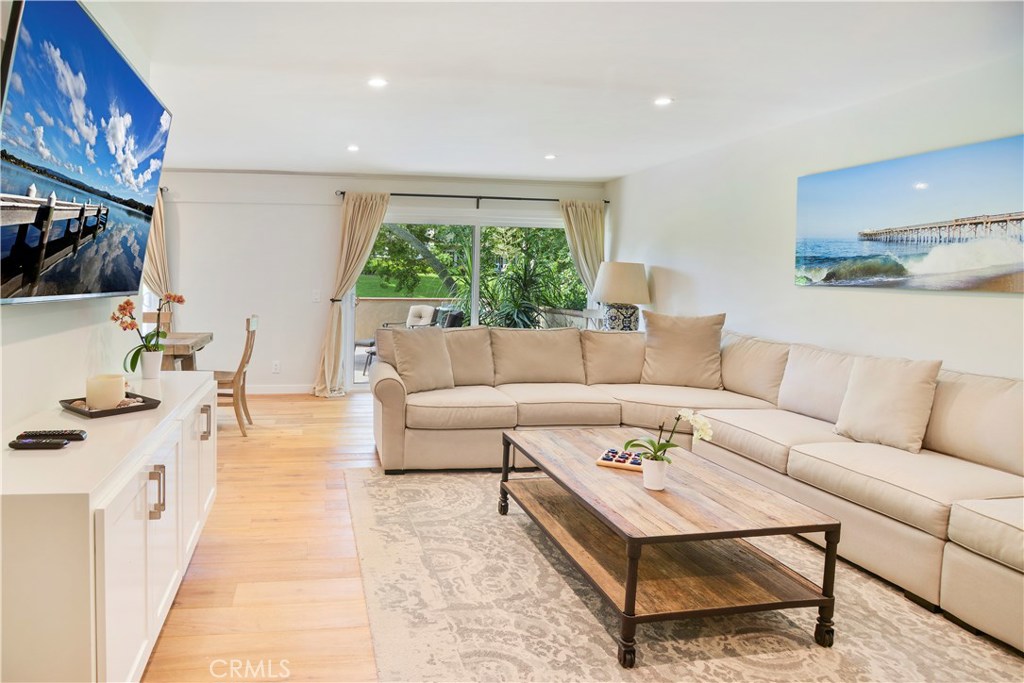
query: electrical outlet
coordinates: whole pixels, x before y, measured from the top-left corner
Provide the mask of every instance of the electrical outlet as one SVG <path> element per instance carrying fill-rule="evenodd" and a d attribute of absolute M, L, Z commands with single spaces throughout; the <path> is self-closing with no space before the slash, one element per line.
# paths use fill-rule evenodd
<path fill-rule="evenodd" d="M 279 374 L 281 370 L 281 365 L 280 361 L 274 360 L 276 361 L 272 361 L 272 373 L 275 374 Z"/>
<path fill-rule="evenodd" d="M 312 303 L 320 303 L 321 299 L 321 291 L 318 289 L 314 289 L 312 292 Z"/>

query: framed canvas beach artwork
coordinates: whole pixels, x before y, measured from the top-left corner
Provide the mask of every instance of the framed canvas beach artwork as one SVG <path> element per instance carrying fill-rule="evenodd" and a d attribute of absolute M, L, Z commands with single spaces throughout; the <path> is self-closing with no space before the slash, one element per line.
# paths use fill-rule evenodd
<path fill-rule="evenodd" d="M 1024 218 L 1024 136 L 1016 136 L 801 177 L 798 181 L 795 282 L 799 286 L 881 287 L 938 290 L 967 290 L 1024 293 L 1024 238 L 1021 225 Z"/>

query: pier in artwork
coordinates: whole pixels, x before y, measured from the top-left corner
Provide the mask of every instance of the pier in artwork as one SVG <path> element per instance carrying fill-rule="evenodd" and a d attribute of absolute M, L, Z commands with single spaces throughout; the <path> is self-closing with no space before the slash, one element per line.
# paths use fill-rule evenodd
<path fill-rule="evenodd" d="M 1024 212 L 1007 213 L 960 218 L 931 223 L 862 231 L 858 232 L 858 239 L 865 241 L 897 242 L 906 243 L 955 243 L 987 238 L 1022 239 L 1022 221 L 1024 221 Z"/>

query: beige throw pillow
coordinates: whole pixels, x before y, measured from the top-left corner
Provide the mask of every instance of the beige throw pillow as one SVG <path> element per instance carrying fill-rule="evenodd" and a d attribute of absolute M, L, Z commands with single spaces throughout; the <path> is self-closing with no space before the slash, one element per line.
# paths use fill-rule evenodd
<path fill-rule="evenodd" d="M 644 364 L 645 346 L 645 335 L 640 332 L 623 332 L 586 330 L 581 333 L 582 345 L 587 385 L 639 383 Z"/>
<path fill-rule="evenodd" d="M 725 332 L 722 344 L 722 377 L 724 389 L 765 400 L 774 404 L 778 402 L 780 386 L 787 362 L 790 345 L 735 333 Z"/>
<path fill-rule="evenodd" d="M 915 453 L 920 451 L 932 408 L 941 361 L 916 361 L 892 358 L 859 357 L 854 360 L 848 385 L 835 428 L 836 433 L 861 442 L 879 443 Z"/>
<path fill-rule="evenodd" d="M 829 422 L 834 424 L 837 420 L 847 388 L 855 356 L 808 345 L 791 345 L 776 402 L 779 408 Z"/>
<path fill-rule="evenodd" d="M 450 357 L 455 386 L 480 385 L 494 386 L 494 365 L 491 347 L 490 330 L 485 327 L 478 327 L 452 328 L 444 329 L 444 335 Z"/>
<path fill-rule="evenodd" d="M 375 346 L 377 358 L 397 368 L 394 351 L 394 344 L 392 334 L 396 328 L 390 328 L 380 327 L 375 332 Z"/>
<path fill-rule="evenodd" d="M 433 327 L 413 329 L 394 329 L 391 333 L 397 370 L 406 387 L 408 393 L 455 387 L 450 356 L 442 328 Z"/>
<path fill-rule="evenodd" d="M 643 311 L 646 328 L 646 342 L 645 357 L 641 380 L 642 383 L 682 386 L 712 389 L 722 389 L 721 362 L 721 332 L 726 317 L 724 313 L 715 315 L 699 317 L 677 317 Z"/>

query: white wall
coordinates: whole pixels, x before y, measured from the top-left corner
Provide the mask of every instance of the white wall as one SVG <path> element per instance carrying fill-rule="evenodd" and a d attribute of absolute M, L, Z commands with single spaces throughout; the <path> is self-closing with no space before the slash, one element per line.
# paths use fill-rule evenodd
<path fill-rule="evenodd" d="M 602 185 L 429 178 L 347 177 L 314 175 L 167 170 L 164 175 L 169 261 L 173 288 L 184 294 L 188 303 L 175 309 L 175 329 L 214 332 L 215 341 L 198 355 L 200 369 L 232 369 L 237 366 L 244 340 L 244 320 L 251 312 L 260 314 L 260 327 L 248 379 L 250 391 L 257 393 L 309 392 L 314 383 L 336 270 L 340 240 L 341 199 L 334 192 L 340 190 L 598 199 L 605 193 Z M 470 221 L 483 215 L 495 223 L 512 222 L 524 225 L 549 225 L 560 220 L 556 203 L 486 202 L 478 213 L 467 200 L 414 199 L 393 197 L 386 220 Z M 281 361 L 281 374 L 270 373 L 273 360 Z M 321 291 L 321 303 L 312 302 L 312 290 Z"/>
<path fill-rule="evenodd" d="M 85 377 L 102 372 L 119 372 L 124 353 L 133 345 L 131 336 L 118 328 L 108 319 L 119 299 L 103 298 L 68 302 L 32 304 L 0 307 L 0 375 L 2 379 L 1 411 L 4 425 L 15 425 L 23 417 L 55 403 L 59 399 L 84 393 Z M 144 78 L 148 75 L 149 63 L 148 56 L 129 31 L 110 10 L 110 4 L 91 2 L 87 6 L 112 40 L 122 51 Z M 7 28 L 10 9 L 10 3 L 2 3 L 3 27 Z"/>
<path fill-rule="evenodd" d="M 953 75 L 897 94 L 624 177 L 608 184 L 612 227 L 610 249 L 613 259 L 648 263 L 655 311 L 686 315 L 727 312 L 727 328 L 788 341 L 799 341 L 864 353 L 944 360 L 947 368 L 1020 377 L 1024 363 L 1024 304 L 1020 295 L 966 292 L 937 292 L 885 289 L 798 287 L 793 284 L 796 213 L 796 181 L 799 176 L 1021 133 L 1024 118 L 1022 61 L 1019 56 L 975 71 Z"/>

